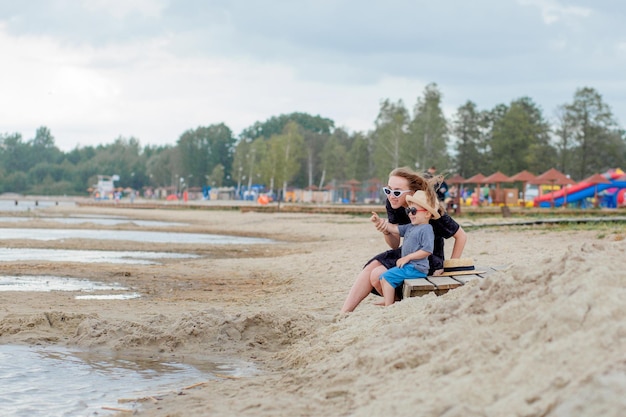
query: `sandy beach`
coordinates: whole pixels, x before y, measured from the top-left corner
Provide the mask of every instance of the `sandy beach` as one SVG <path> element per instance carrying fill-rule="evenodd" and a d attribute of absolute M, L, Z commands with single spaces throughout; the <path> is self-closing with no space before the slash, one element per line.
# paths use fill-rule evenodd
<path fill-rule="evenodd" d="M 386 308 L 373 305 L 376 297 L 370 296 L 351 314 L 343 315 L 338 312 L 360 268 L 371 255 L 386 249 L 382 238 L 365 216 L 323 214 L 271 213 L 207 210 L 146 210 L 56 206 L 37 211 L 45 216 L 114 215 L 137 219 L 184 223 L 158 230 L 263 237 L 277 241 L 269 245 L 234 245 L 179 244 L 81 239 L 47 241 L 25 240 L 1 240 L 0 247 L 154 251 L 196 253 L 198 258 L 164 260 L 161 265 L 84 264 L 72 262 L 1 262 L 0 275 L 44 274 L 120 283 L 143 295 L 131 300 L 77 300 L 68 292 L 0 292 L 0 344 L 56 345 L 169 358 L 221 356 L 253 362 L 260 372 L 253 376 L 209 379 L 191 387 L 178 387 L 141 404 L 134 416 L 446 416 L 623 416 L 626 404 L 626 225 L 617 223 L 600 228 L 578 227 L 489 227 L 468 229 L 469 240 L 464 254 L 478 264 L 499 267 L 499 272 L 438 297 L 432 294 L 408 299 Z M 18 227 L 45 227 L 36 218 L 23 223 Z M 140 230 L 131 223 L 107 229 Z M 102 225 L 84 224 L 80 228 L 102 229 Z M 65 228 L 69 225 L 50 223 L 45 226 Z M 16 227 L 2 222 L 0 227 Z"/>

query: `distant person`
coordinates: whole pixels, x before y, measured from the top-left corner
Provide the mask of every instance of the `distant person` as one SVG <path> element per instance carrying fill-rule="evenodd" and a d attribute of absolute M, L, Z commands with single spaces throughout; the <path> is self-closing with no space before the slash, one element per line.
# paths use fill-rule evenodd
<path fill-rule="evenodd" d="M 406 210 L 410 220 L 409 224 L 399 225 L 385 222 L 385 232 L 402 237 L 401 256 L 396 262 L 396 266 L 384 272 L 380 275 L 381 288 L 385 306 L 389 306 L 395 302 L 397 288 L 403 285 L 405 279 L 424 278 L 428 275 L 430 265 L 428 258 L 434 251 L 434 243 L 435 237 L 432 225 L 429 223 L 430 219 L 439 219 L 438 201 L 429 201 L 428 195 L 423 190 L 418 190 L 412 195 L 405 196 L 408 206 Z M 376 223 L 380 222 L 378 215 L 374 212 L 371 220 Z"/>
<path fill-rule="evenodd" d="M 446 182 L 444 181 L 443 176 L 439 176 L 439 177 L 435 186 L 435 192 L 436 190 L 438 200 L 444 202 L 449 188 Z M 436 166 L 431 166 L 427 171 L 425 175 L 428 178 L 433 178 L 437 177 L 436 170 Z"/>

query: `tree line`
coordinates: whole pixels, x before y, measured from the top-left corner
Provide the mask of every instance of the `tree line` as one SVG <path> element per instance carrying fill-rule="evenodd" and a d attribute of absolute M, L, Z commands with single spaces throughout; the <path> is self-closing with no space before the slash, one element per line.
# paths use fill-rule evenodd
<path fill-rule="evenodd" d="M 401 101 L 383 100 L 371 132 L 352 132 L 336 125 L 332 119 L 297 112 L 276 116 L 246 128 L 236 137 L 230 128 L 223 123 L 202 126 L 185 131 L 173 145 L 141 146 L 138 138 L 119 137 L 109 144 L 77 147 L 65 153 L 56 146 L 51 130 L 44 126 L 37 129 L 35 137 L 25 141 L 20 133 L 0 133 L 0 191 L 36 195 L 86 195 L 88 187 L 96 183 L 98 175 L 120 175 L 118 186 L 141 190 L 147 187 L 210 187 L 232 186 L 241 189 L 262 183 L 272 193 L 292 187 L 307 188 L 337 187 L 349 180 L 366 181 L 376 178 L 384 181 L 391 170 L 400 166 L 408 166 L 422 172 L 434 164 L 440 173 L 457 174 L 467 178 L 479 172 L 488 175 L 499 170 L 508 176 L 524 170 L 539 174 L 554 167 L 579 181 L 594 173 L 621 166 L 626 159 L 626 136 L 599 92 L 589 87 L 577 89 L 571 102 L 558 106 L 548 121 L 541 108 L 528 96 L 483 111 L 469 99 L 448 120 L 442 110 L 442 95 L 437 85 L 432 83 L 426 86 L 411 110 Z"/>

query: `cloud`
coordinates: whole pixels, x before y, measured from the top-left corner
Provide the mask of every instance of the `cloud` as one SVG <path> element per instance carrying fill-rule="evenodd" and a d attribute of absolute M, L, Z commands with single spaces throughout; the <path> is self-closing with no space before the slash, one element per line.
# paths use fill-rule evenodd
<path fill-rule="evenodd" d="M 579 18 L 585 18 L 590 16 L 592 12 L 590 8 L 574 6 L 564 5 L 557 1 L 547 0 L 518 0 L 521 5 L 535 6 L 541 11 L 541 15 L 544 22 L 549 25 L 558 22 L 576 20 Z"/>
<path fill-rule="evenodd" d="M 287 1 L 201 0 L 174 1 L 160 0 L 29 0 L 28 2 L 0 2 L 0 50 L 5 58 L 0 69 L 0 86 L 6 99 L 0 102 L 0 111 L 7 121 L 0 129 L 32 135 L 41 124 L 49 127 L 61 148 L 111 142 L 116 136 L 135 136 L 144 144 L 173 144 L 186 129 L 223 122 L 236 134 L 253 123 L 280 114 L 300 111 L 331 118 L 340 126 L 365 131 L 372 128 L 382 99 L 401 100 L 411 109 L 427 83 L 437 82 L 443 96 L 443 106 L 448 116 L 469 99 L 486 109 L 525 96 L 533 98 L 549 116 L 556 106 L 571 100 L 577 88 L 588 86 L 598 89 L 620 117 L 626 110 L 626 90 L 621 69 L 626 66 L 624 8 L 620 1 L 602 0 L 585 7 L 551 1 L 527 0 L 488 0 L 441 2 L 418 2 L 406 0 L 366 3 L 350 0 Z"/>
<path fill-rule="evenodd" d="M 160 18 L 168 2 L 164 0 L 83 0 L 78 3 L 86 10 L 96 14 L 104 13 L 109 15 L 118 20 L 123 19 L 137 15 L 149 18 Z"/>

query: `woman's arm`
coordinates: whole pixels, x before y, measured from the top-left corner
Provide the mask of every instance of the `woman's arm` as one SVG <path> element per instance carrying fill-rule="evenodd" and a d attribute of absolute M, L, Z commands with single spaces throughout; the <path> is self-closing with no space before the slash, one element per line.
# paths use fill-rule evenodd
<path fill-rule="evenodd" d="M 451 254 L 451 258 L 461 258 L 462 254 L 467 241 L 467 235 L 463 228 L 459 226 L 459 228 L 456 233 L 452 237 L 454 238 L 454 242 L 453 249 Z"/>
<path fill-rule="evenodd" d="M 398 225 L 390 223 L 387 219 L 381 219 L 376 212 L 372 212 L 370 220 L 374 223 L 377 230 L 384 234 L 385 242 L 393 249 L 397 249 L 400 245 L 400 238 L 398 229 Z"/>
<path fill-rule="evenodd" d="M 395 233 L 384 234 L 385 241 L 392 249 L 396 249 L 400 247 L 400 243 L 401 243 L 399 234 Z M 397 226 L 390 223 L 387 224 L 392 225 L 397 227 Z"/>
<path fill-rule="evenodd" d="M 385 220 L 385 228 L 383 232 L 386 243 L 393 249 L 397 249 L 400 245 L 400 235 L 399 228 L 397 224 L 389 223 L 388 220 Z"/>

